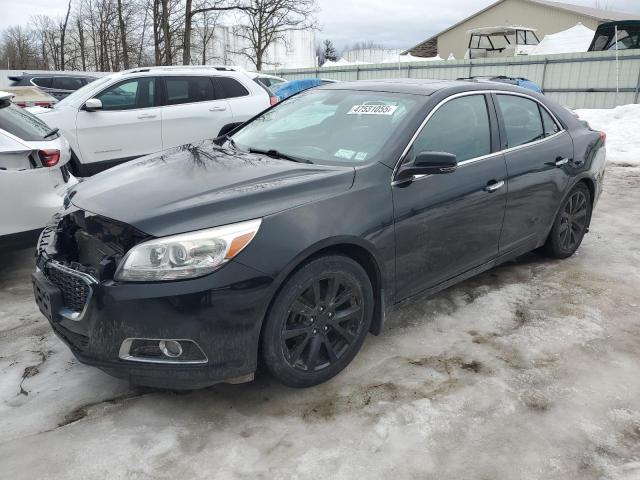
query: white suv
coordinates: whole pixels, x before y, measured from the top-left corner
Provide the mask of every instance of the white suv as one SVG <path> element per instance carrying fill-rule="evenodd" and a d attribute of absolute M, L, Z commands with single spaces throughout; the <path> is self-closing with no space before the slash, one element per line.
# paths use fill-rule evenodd
<path fill-rule="evenodd" d="M 76 91 L 49 109 L 35 107 L 28 109 L 53 128 L 57 127 L 70 143 L 73 152 L 72 167 L 76 175 L 84 176 L 93 174 L 120 163 L 165 149 L 217 137 L 254 116 L 277 101 L 266 88 L 255 82 L 245 73 L 231 67 L 186 66 L 182 67 L 152 67 L 129 70 L 102 77 Z"/>

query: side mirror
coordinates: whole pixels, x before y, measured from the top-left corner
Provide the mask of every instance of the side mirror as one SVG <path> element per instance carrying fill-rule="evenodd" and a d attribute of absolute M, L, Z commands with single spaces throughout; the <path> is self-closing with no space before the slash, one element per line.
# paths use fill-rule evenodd
<path fill-rule="evenodd" d="M 395 180 L 402 181 L 409 180 L 413 177 L 419 175 L 446 174 L 454 172 L 457 168 L 457 162 L 456 155 L 444 152 L 421 152 L 416 157 L 413 163 L 406 164 L 401 166 Z"/>
<path fill-rule="evenodd" d="M 100 100 L 96 98 L 92 98 L 88 100 L 87 100 L 84 105 L 84 110 L 91 112 L 98 110 L 101 110 L 103 107 L 101 100 Z"/>

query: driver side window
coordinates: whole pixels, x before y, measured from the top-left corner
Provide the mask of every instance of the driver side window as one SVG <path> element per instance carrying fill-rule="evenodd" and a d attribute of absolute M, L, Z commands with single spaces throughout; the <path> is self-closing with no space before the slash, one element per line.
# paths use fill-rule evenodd
<path fill-rule="evenodd" d="M 485 96 L 479 94 L 460 97 L 449 101 L 439 108 L 427 123 L 414 142 L 410 162 L 418 154 L 424 152 L 443 152 L 455 154 L 458 162 L 487 155 L 491 152 L 490 124 Z"/>
<path fill-rule="evenodd" d="M 95 97 L 102 102 L 102 110 L 123 110 L 147 108 L 155 106 L 155 87 L 156 79 L 152 77 L 144 77 L 125 81 L 112 86 L 103 91 Z"/>

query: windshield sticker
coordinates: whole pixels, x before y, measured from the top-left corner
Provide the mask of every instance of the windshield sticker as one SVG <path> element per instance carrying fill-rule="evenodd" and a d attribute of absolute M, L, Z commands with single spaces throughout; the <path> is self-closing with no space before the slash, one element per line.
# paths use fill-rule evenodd
<path fill-rule="evenodd" d="M 367 156 L 367 152 L 358 152 L 355 156 L 355 160 L 358 161 L 364 161 Z"/>
<path fill-rule="evenodd" d="M 356 154 L 356 152 L 351 150 L 343 149 L 339 149 L 334 155 L 335 157 L 342 158 L 349 160 Z"/>
<path fill-rule="evenodd" d="M 346 113 L 350 115 L 355 114 L 378 115 L 392 115 L 396 110 L 399 107 L 395 105 L 382 105 L 378 104 L 376 105 L 355 105 Z"/>

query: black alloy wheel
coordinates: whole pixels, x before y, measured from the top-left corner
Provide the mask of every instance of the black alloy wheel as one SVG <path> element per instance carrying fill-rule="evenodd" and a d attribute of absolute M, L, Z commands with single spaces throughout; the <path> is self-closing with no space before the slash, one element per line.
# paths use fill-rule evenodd
<path fill-rule="evenodd" d="M 571 191 L 561 206 L 548 239 L 545 245 L 545 251 L 551 256 L 558 258 L 566 258 L 572 255 L 579 247 L 587 230 L 591 216 L 591 196 L 589 190 L 584 184 L 580 183 Z"/>
<path fill-rule="evenodd" d="M 373 310 L 373 294 L 368 276 L 361 266 L 349 258 L 341 256 L 331 256 L 317 259 L 306 265 L 288 280 L 279 294 L 267 319 L 263 336 L 263 348 L 265 363 L 275 377 L 287 385 L 297 387 L 311 386 L 331 378 L 346 366 L 359 350 L 369 329 Z"/>

